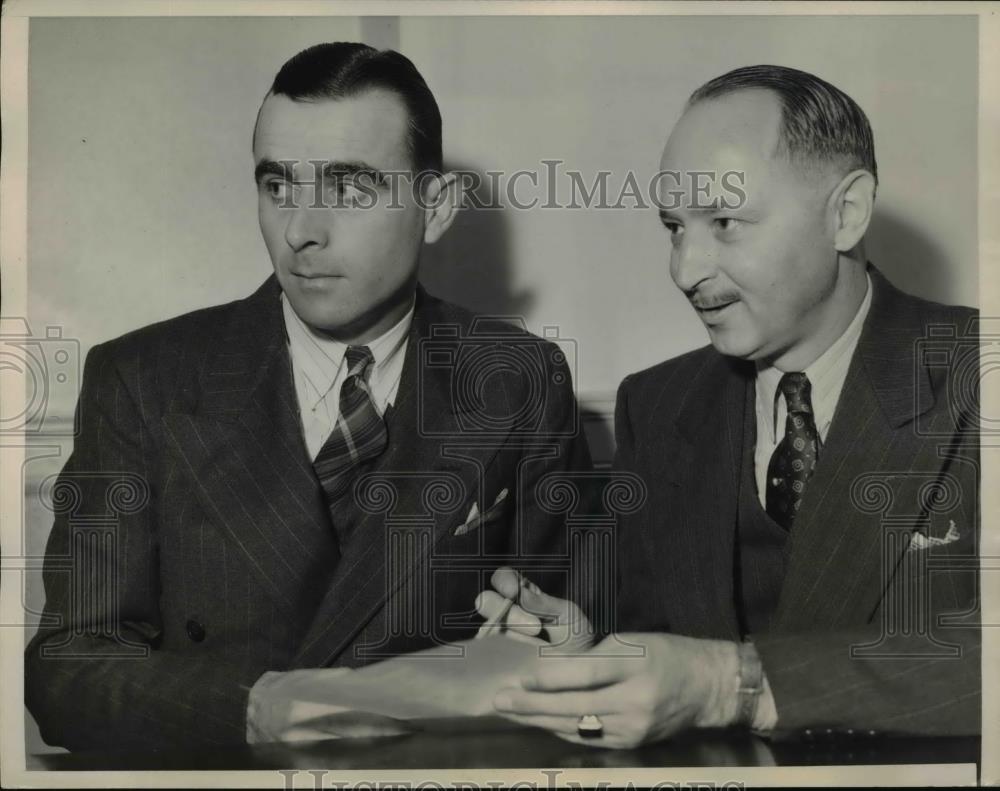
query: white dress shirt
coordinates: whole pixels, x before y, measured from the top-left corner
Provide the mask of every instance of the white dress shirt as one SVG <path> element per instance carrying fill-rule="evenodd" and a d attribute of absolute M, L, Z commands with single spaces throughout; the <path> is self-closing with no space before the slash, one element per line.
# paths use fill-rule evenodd
<path fill-rule="evenodd" d="M 348 374 L 345 358 L 348 345 L 318 333 L 302 321 L 282 293 L 281 300 L 304 439 L 311 458 L 315 459 L 337 422 L 341 387 Z M 413 303 L 409 310 L 392 328 L 367 345 L 375 359 L 368 373 L 368 387 L 380 416 L 395 400 L 401 378 L 409 331 L 414 311 Z"/>
<path fill-rule="evenodd" d="M 810 383 L 812 407 L 821 445 L 825 442 L 855 349 L 871 304 L 872 290 L 871 278 L 867 276 L 867 288 L 865 296 L 855 316 L 845 331 L 823 354 L 804 371 Z M 756 424 L 755 471 L 758 497 L 761 504 L 766 507 L 767 472 L 772 455 L 783 436 L 787 413 L 787 405 L 777 386 L 785 373 L 772 366 L 762 367 L 758 365 L 756 376 Z"/>

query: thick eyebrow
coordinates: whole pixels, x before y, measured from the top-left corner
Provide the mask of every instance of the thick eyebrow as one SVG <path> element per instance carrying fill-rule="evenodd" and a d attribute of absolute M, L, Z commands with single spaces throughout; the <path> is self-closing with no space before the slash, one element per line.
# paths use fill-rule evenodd
<path fill-rule="evenodd" d="M 384 184 L 386 176 L 379 169 L 362 161 L 328 161 L 321 163 L 307 163 L 314 167 L 318 166 L 320 176 L 324 179 L 334 180 L 348 177 L 367 176 L 374 184 Z M 274 175 L 284 180 L 294 183 L 302 183 L 294 181 L 291 161 L 277 161 L 265 159 L 257 163 L 254 172 L 255 181 L 259 184 L 266 175 Z"/>
<path fill-rule="evenodd" d="M 323 164 L 320 172 L 324 178 L 334 179 L 348 177 L 364 176 L 370 179 L 374 184 L 382 184 L 385 180 L 385 174 L 375 167 L 362 161 L 345 162 L 341 161 L 331 161 Z"/>
<path fill-rule="evenodd" d="M 263 159 L 255 165 L 254 176 L 255 182 L 259 184 L 266 175 L 273 175 L 286 180 L 290 180 L 292 173 L 290 162 L 279 162 L 267 159 Z"/>

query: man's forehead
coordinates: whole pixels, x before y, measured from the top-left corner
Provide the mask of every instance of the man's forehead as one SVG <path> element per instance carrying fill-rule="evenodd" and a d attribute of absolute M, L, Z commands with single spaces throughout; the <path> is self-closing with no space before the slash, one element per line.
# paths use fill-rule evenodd
<path fill-rule="evenodd" d="M 662 163 L 665 168 L 682 169 L 722 169 L 757 168 L 770 164 L 780 138 L 781 110 L 780 102 L 772 92 L 758 89 L 747 89 L 698 102 L 686 110 L 675 126 L 664 149 Z"/>
<path fill-rule="evenodd" d="M 254 136 L 254 159 L 257 164 L 265 160 L 294 162 L 297 171 L 312 161 L 365 162 L 384 171 L 407 168 L 409 163 L 407 111 L 401 100 L 392 93 L 373 90 L 351 97 L 310 101 L 295 101 L 285 96 L 268 96 L 261 107 Z"/>

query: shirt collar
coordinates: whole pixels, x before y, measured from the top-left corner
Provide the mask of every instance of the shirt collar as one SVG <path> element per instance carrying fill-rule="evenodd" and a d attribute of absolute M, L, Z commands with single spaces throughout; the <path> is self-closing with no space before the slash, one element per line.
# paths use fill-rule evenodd
<path fill-rule="evenodd" d="M 294 365 L 298 367 L 314 391 L 312 397 L 316 403 L 326 395 L 335 383 L 346 353 L 348 345 L 317 332 L 302 320 L 295 312 L 283 292 L 281 296 L 282 309 L 290 353 Z M 408 335 L 415 309 L 415 296 L 406 314 L 392 327 L 367 345 L 373 356 L 374 362 L 369 372 L 369 383 L 376 379 L 388 363 L 400 350 Z"/>
<path fill-rule="evenodd" d="M 810 383 L 814 417 L 820 435 L 823 440 L 832 420 L 854 351 L 859 340 L 871 303 L 873 289 L 870 276 L 866 274 L 867 287 L 865 295 L 854 318 L 839 338 L 804 371 Z M 774 424 L 777 416 L 777 393 L 779 383 L 784 373 L 773 366 L 758 366 L 756 374 L 757 407 L 761 414 L 769 417 L 768 424 L 775 430 Z"/>

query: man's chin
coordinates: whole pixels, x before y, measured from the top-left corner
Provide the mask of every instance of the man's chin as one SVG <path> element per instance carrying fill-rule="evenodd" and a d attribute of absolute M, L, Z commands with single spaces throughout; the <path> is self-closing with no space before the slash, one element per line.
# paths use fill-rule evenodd
<path fill-rule="evenodd" d="M 719 353 L 729 357 L 751 360 L 759 356 L 759 349 L 748 334 L 732 328 L 726 328 L 718 327 L 707 327 L 710 341 L 713 346 Z"/>
<path fill-rule="evenodd" d="M 329 300 L 323 301 L 299 298 L 289 300 L 293 310 L 302 321 L 312 329 L 320 333 L 336 337 L 348 331 L 359 319 L 358 314 L 345 306 L 329 304 Z"/>

